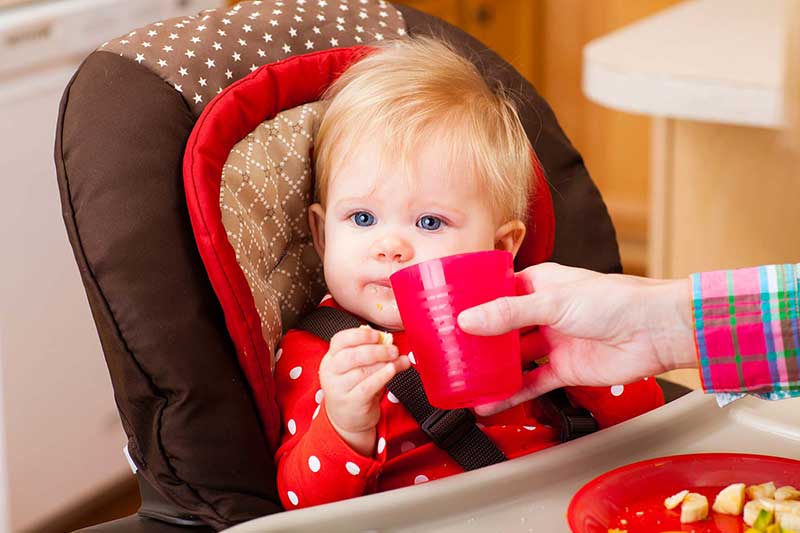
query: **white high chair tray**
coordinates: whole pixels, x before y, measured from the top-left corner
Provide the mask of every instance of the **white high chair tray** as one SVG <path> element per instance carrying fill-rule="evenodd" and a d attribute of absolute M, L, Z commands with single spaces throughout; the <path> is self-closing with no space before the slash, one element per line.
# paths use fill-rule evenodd
<path fill-rule="evenodd" d="M 532 533 L 569 531 L 565 513 L 571 498 L 580 487 L 600 474 L 629 463 L 661 456 L 706 452 L 738 452 L 800 458 L 800 398 L 774 402 L 747 397 L 723 409 L 718 407 L 713 396 L 695 391 L 654 411 L 578 440 L 486 468 L 419 485 L 329 504 L 262 517 L 226 530 L 231 533 L 274 531 L 317 531 L 476 532 L 495 531 Z"/>

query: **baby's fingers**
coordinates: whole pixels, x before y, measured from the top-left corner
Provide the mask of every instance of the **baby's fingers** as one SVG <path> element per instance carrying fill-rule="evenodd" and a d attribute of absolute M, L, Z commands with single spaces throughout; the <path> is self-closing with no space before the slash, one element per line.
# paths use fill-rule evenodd
<path fill-rule="evenodd" d="M 379 331 L 369 328 L 360 327 L 358 328 L 353 328 L 341 331 L 332 337 L 329 348 L 329 352 L 334 353 L 338 352 L 347 348 L 368 344 L 379 344 L 381 336 Z"/>
<path fill-rule="evenodd" d="M 407 356 L 400 356 L 397 360 L 386 363 L 380 368 L 376 370 L 359 382 L 352 388 L 351 393 L 366 398 L 373 397 L 381 393 L 387 384 L 396 374 L 405 370 L 410 367 L 410 362 Z"/>
<path fill-rule="evenodd" d="M 356 368 L 360 367 L 369 366 L 377 363 L 393 361 L 400 355 L 397 347 L 393 345 L 389 346 L 373 344 L 367 344 L 343 350 L 335 354 L 331 361 L 331 371 L 338 374 L 344 374 Z"/>

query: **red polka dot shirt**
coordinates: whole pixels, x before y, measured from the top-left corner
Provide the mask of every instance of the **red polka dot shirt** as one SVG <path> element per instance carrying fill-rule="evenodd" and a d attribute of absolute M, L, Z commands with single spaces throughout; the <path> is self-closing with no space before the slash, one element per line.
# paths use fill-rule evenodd
<path fill-rule="evenodd" d="M 284 337 L 276 356 L 275 376 L 278 402 L 282 417 L 282 438 L 276 456 L 280 497 L 286 509 L 306 507 L 426 482 L 463 472 L 462 468 L 444 451 L 436 446 L 423 432 L 415 420 L 395 396 L 386 390 L 380 401 L 381 414 L 377 428 L 377 444 L 374 456 L 366 457 L 352 450 L 333 428 L 327 416 L 318 374 L 320 362 L 328 350 L 328 343 L 308 332 L 291 329 Z M 663 405 L 663 395 L 655 379 L 649 378 L 630 384 L 607 387 L 570 387 L 566 389 L 572 403 L 589 410 L 602 429 Z M 489 417 L 477 417 L 477 424 L 510 459 L 559 444 L 559 431 L 542 422 L 539 403 L 534 400 Z M 394 344 L 415 363 L 403 332 L 393 332 Z M 329 298 L 322 305 L 337 305 Z"/>

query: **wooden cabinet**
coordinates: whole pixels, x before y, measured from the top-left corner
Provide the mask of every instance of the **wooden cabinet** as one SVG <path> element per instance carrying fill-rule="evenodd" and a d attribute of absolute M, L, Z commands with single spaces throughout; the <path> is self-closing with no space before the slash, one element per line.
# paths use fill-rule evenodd
<path fill-rule="evenodd" d="M 681 0 L 650 0 L 643 2 L 624 0 L 395 0 L 396 4 L 405 4 L 438 17 L 470 33 L 513 65 L 530 81 L 552 106 L 565 132 L 584 158 L 590 173 L 604 196 L 616 228 L 625 272 L 644 275 L 647 267 L 650 153 L 650 119 L 601 107 L 588 101 L 582 91 L 582 48 L 591 40 L 675 4 Z"/>
<path fill-rule="evenodd" d="M 651 119 L 600 107 L 587 100 L 582 91 L 582 48 L 592 39 L 678 3 L 679 0 L 651 0 L 647 2 L 631 2 L 627 0 L 401 0 L 406 4 L 444 19 L 473 35 L 516 67 L 550 103 L 567 135 L 583 156 L 590 173 L 603 194 L 616 227 L 625 271 L 643 275 L 647 270 L 648 215 L 649 211 L 650 135 Z"/>
<path fill-rule="evenodd" d="M 543 2 L 526 0 L 402 0 L 398 2 L 436 16 L 464 30 L 482 42 L 510 63 L 534 84 L 541 69 L 537 63 L 538 58 L 536 40 L 542 33 L 536 30 L 540 20 L 539 14 L 543 6 Z"/>

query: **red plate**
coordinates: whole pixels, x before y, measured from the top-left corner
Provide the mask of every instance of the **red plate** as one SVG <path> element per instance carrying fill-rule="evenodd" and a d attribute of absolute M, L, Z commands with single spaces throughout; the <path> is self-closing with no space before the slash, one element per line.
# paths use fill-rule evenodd
<path fill-rule="evenodd" d="M 718 492 L 727 485 L 740 482 L 750 485 L 773 481 L 777 486 L 788 485 L 800 487 L 800 461 L 770 456 L 727 453 L 709 453 L 663 457 L 626 465 L 599 476 L 582 487 L 573 498 L 568 509 L 568 522 L 573 533 L 607 533 L 609 529 L 616 528 L 633 533 L 658 533 L 670 531 L 679 531 L 695 533 L 740 533 L 744 531 L 742 518 L 711 513 L 709 519 L 691 524 L 680 524 L 680 509 L 669 511 L 663 506 L 664 499 L 684 489 L 703 494 L 708 498 L 710 508 Z"/>

